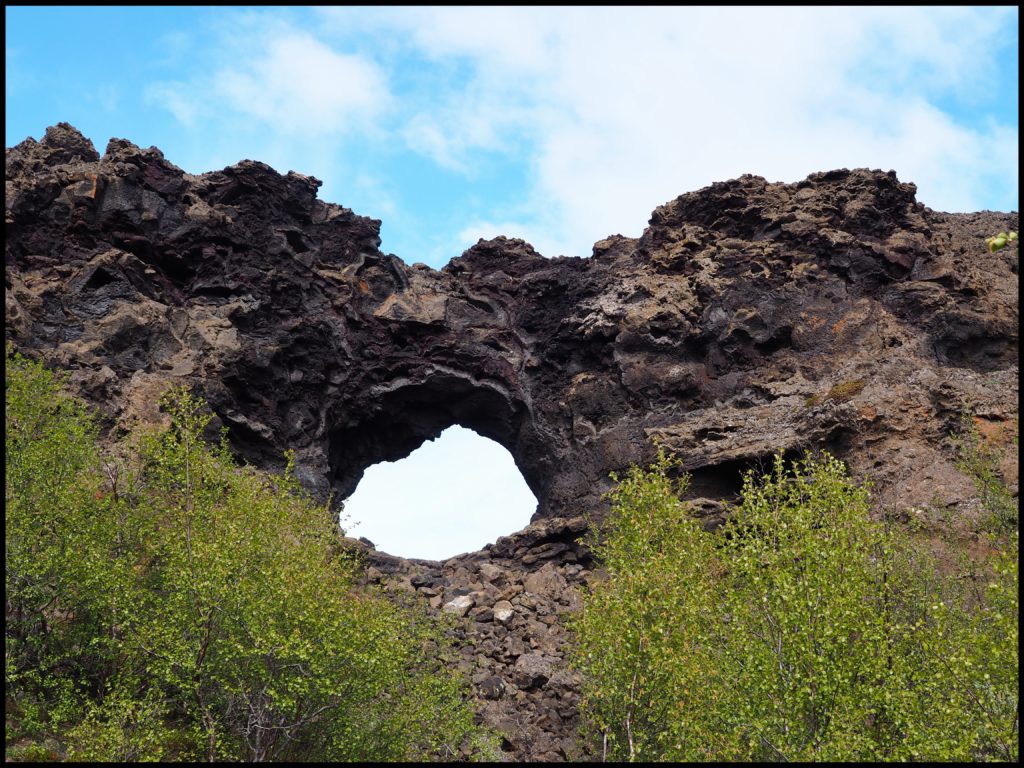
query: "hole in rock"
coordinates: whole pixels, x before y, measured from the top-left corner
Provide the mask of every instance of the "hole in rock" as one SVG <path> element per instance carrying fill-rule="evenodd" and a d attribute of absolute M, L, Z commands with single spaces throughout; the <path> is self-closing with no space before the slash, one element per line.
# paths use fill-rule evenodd
<path fill-rule="evenodd" d="M 403 459 L 395 462 L 382 462 L 367 469 L 354 492 L 344 503 L 342 524 L 348 536 L 369 538 L 379 551 L 406 558 L 441 560 L 464 553 L 477 551 L 501 537 L 526 527 L 538 503 L 507 450 L 496 442 L 460 426 L 453 426 Z"/>

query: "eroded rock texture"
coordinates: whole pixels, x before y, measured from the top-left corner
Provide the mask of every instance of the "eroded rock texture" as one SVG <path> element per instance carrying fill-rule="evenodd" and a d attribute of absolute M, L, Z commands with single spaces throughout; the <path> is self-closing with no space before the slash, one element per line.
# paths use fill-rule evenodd
<path fill-rule="evenodd" d="M 73 372 L 73 386 L 122 424 L 160 419 L 156 399 L 170 381 L 188 384 L 208 400 L 241 455 L 267 467 L 279 466 L 284 449 L 296 449 L 300 476 L 315 491 L 347 496 L 370 464 L 401 458 L 454 423 L 471 428 L 507 447 L 540 503 L 530 530 L 446 565 L 409 562 L 378 555 L 377 581 L 444 605 L 468 594 L 466 649 L 487 721 L 503 724 L 510 753 L 520 759 L 564 759 L 575 716 L 574 684 L 564 671 L 560 615 L 574 606 L 573 585 L 586 580 L 589 564 L 576 544 L 582 514 L 599 512 L 610 471 L 652 458 L 655 440 L 680 453 L 710 525 L 739 485 L 739 471 L 779 451 L 825 446 L 876 485 L 876 499 L 893 509 L 926 502 L 970 516 L 975 488 L 957 469 L 949 434 L 968 410 L 986 427 L 1010 421 L 1017 411 L 1018 267 L 1016 246 L 990 255 L 983 238 L 1018 225 L 1017 213 L 937 213 L 915 201 L 915 187 L 881 171 L 833 170 L 787 186 L 750 175 L 688 193 L 656 209 L 640 239 L 613 236 L 596 244 L 590 258 L 544 258 L 523 241 L 501 238 L 478 243 L 439 271 L 379 251 L 379 222 L 316 199 L 318 180 L 250 161 L 196 177 L 179 170 L 158 151 L 113 138 L 102 157 L 74 128 L 63 123 L 6 151 L 6 324 L 14 347 Z"/>

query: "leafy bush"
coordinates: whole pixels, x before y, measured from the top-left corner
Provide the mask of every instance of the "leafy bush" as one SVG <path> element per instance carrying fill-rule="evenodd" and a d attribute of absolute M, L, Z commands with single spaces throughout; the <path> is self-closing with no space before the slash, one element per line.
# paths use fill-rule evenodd
<path fill-rule="evenodd" d="M 586 679 L 581 707 L 602 739 L 601 754 L 609 759 L 728 759 L 701 719 L 690 715 L 696 712 L 710 713 L 708 674 L 715 674 L 715 669 L 702 663 L 711 656 L 707 643 L 713 623 L 717 563 L 711 538 L 705 535 L 677 498 L 686 483 L 675 484 L 667 475 L 674 462 L 662 452 L 647 474 L 634 465 L 628 472 L 611 493 L 613 510 L 599 534 L 595 528 L 588 545 L 607 571 L 607 578 L 593 583 L 575 627 L 579 641 L 576 660 Z"/>
<path fill-rule="evenodd" d="M 663 453 L 647 472 L 633 466 L 611 494 L 612 512 L 589 544 L 608 574 L 593 584 L 575 628 L 580 642 L 574 660 L 584 676 L 583 715 L 605 758 L 639 760 L 933 760 L 1017 759 L 1017 581 L 1016 536 L 985 572 L 986 589 L 939 581 L 932 563 L 895 529 L 870 519 L 868 491 L 853 484 L 838 461 L 826 455 L 785 466 L 779 455 L 767 476 L 745 476 L 741 501 L 719 533 L 705 533 L 677 498 L 686 483 L 669 479 L 674 461 Z"/>
<path fill-rule="evenodd" d="M 41 366 L 17 357 L 8 361 L 5 377 L 5 535 L 6 615 L 5 671 L 8 699 L 12 699 L 19 722 L 19 735 L 41 737 L 51 719 L 73 720 L 80 716 L 90 677 L 94 684 L 113 661 L 116 651 L 110 640 L 105 601 L 114 589 L 113 565 L 100 555 L 102 548 L 97 541 L 108 538 L 113 529 L 98 516 L 99 456 L 95 446 L 96 430 L 91 418 L 80 404 L 61 394 L 59 383 Z M 76 676 L 79 671 L 89 672 L 85 679 Z M 45 711 L 36 697 L 48 702 Z"/>
<path fill-rule="evenodd" d="M 1007 232 L 1000 232 L 996 235 L 985 239 L 988 247 L 989 251 L 993 253 L 1007 246 L 1009 243 L 1017 241 L 1019 235 L 1015 230 Z"/>
<path fill-rule="evenodd" d="M 61 394 L 59 384 L 42 366 L 15 355 L 7 367 L 7 691 L 28 710 L 41 706 L 46 727 L 65 736 L 72 760 L 395 760 L 452 756 L 475 731 L 462 682 L 446 664 L 449 650 L 442 631 L 429 617 L 356 586 L 360 566 L 337 546 L 338 533 L 327 511 L 305 498 L 291 472 L 276 478 L 233 464 L 224 442 L 212 448 L 200 439 L 209 422 L 203 403 L 182 390 L 171 391 L 163 402 L 173 421 L 167 431 L 138 435 L 121 459 L 98 451 L 94 424 L 82 406 Z"/>
<path fill-rule="evenodd" d="M 1017 529 L 1019 524 L 1019 510 L 1018 501 L 1007 486 L 1000 473 L 1005 447 L 994 441 L 984 441 L 972 416 L 968 414 L 962 421 L 961 437 L 954 439 L 959 455 L 957 467 L 971 478 L 975 485 L 987 515 L 982 524 L 996 534 L 1011 532 Z M 1013 442 L 1017 442 L 1017 429 L 1013 429 Z"/>

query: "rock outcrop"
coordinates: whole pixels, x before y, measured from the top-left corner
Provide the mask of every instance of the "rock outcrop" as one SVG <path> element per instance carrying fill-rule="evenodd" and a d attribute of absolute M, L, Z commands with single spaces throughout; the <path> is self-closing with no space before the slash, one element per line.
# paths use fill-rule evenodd
<path fill-rule="evenodd" d="M 14 347 L 72 372 L 71 384 L 119 425 L 161 420 L 156 397 L 172 382 L 187 384 L 207 400 L 240 455 L 267 468 L 280 466 L 284 449 L 296 450 L 298 476 L 316 493 L 347 497 L 371 464 L 401 458 L 454 423 L 471 428 L 508 448 L 539 503 L 532 526 L 484 550 L 439 564 L 403 561 L 375 552 L 372 579 L 464 617 L 466 657 L 485 718 L 505 734 L 507 750 L 519 759 L 571 758 L 576 685 L 564 668 L 562 614 L 573 610 L 590 565 L 577 542 L 583 514 L 599 514 L 610 471 L 652 458 L 657 442 L 679 453 L 709 526 L 739 486 L 739 471 L 781 451 L 826 447 L 875 484 L 877 500 L 894 509 L 927 502 L 970 516 L 975 488 L 957 469 L 949 436 L 966 412 L 989 426 L 1011 421 L 1018 410 L 1018 259 L 1016 247 L 989 254 L 984 237 L 1019 225 L 1016 213 L 936 213 L 915 200 L 915 187 L 879 170 L 834 170 L 787 185 L 748 175 L 683 195 L 657 209 L 639 240 L 615 235 L 595 244 L 591 257 L 545 258 L 520 239 L 482 240 L 439 271 L 380 252 L 379 222 L 317 199 L 318 180 L 251 161 L 197 176 L 185 173 L 153 149 L 112 138 L 102 158 L 77 130 L 62 123 L 6 151 L 6 328 Z"/>

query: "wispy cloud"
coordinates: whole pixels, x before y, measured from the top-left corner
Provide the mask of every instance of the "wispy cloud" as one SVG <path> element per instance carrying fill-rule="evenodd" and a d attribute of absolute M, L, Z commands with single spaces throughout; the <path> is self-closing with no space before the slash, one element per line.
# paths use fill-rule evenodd
<path fill-rule="evenodd" d="M 254 121 L 280 136 L 317 140 L 363 130 L 392 102 L 386 75 L 373 61 L 359 55 L 335 50 L 311 34 L 269 17 L 266 25 L 248 23 L 244 32 L 234 30 L 224 36 L 215 47 L 224 50 L 221 55 L 207 54 L 205 62 L 213 72 L 200 72 L 188 80 L 153 83 L 146 91 L 149 102 L 166 108 L 187 127 L 194 127 L 200 119 L 207 126 L 248 120 Z"/>
<path fill-rule="evenodd" d="M 384 74 L 371 62 L 358 56 L 335 52 L 308 34 L 294 33 L 266 41 L 266 47 L 239 65 L 222 69 L 214 75 L 214 92 L 225 99 L 227 107 L 260 120 L 279 132 L 288 135 L 312 137 L 344 131 L 353 123 L 371 119 L 386 105 L 390 98 Z"/>
<path fill-rule="evenodd" d="M 185 129 L 193 129 L 197 127 L 200 113 L 204 110 L 204 106 L 194 93 L 190 93 L 190 89 L 187 84 L 179 82 L 161 82 L 148 85 L 145 91 L 145 99 L 150 105 L 167 110 Z"/>
<path fill-rule="evenodd" d="M 7 45 L 5 49 L 5 87 L 8 97 L 17 93 L 25 93 L 40 85 L 38 75 L 23 64 L 24 52 L 22 47 Z"/>
<path fill-rule="evenodd" d="M 110 112 L 116 112 L 121 98 L 120 89 L 116 86 L 110 83 L 100 83 L 95 85 L 92 91 L 86 94 L 85 97 L 88 101 L 98 104 L 104 109 Z"/>
<path fill-rule="evenodd" d="M 611 232 L 638 235 L 653 207 L 680 193 L 747 172 L 792 182 L 813 171 L 844 166 L 891 168 L 919 186 L 919 198 L 938 209 L 975 210 L 996 190 L 1010 193 L 1017 185 L 1016 125 L 959 119 L 939 105 L 951 99 L 974 100 L 978 83 L 994 82 L 1011 9 L 938 8 L 802 9 L 484 9 L 438 8 L 373 16 L 373 28 L 404 36 L 430 60 L 468 62 L 472 72 L 463 86 L 443 92 L 433 110 L 410 117 L 405 134 L 412 148 L 451 168 L 472 167 L 475 153 L 503 148 L 501 138 L 517 132 L 531 143 L 521 161 L 533 170 L 529 231 L 557 252 L 588 253 L 590 243 Z M 329 17 L 351 19 L 347 11 L 322 10 Z"/>
<path fill-rule="evenodd" d="M 327 152 L 337 152 L 341 137 L 359 135 L 384 152 L 403 147 L 472 182 L 480 177 L 483 157 L 503 155 L 526 176 L 528 187 L 516 210 L 475 211 L 456 239 L 492 230 L 490 222 L 509 225 L 546 254 L 589 254 L 591 243 L 611 233 L 639 235 L 652 208 L 684 192 L 744 173 L 757 173 L 772 180 L 795 181 L 814 171 L 846 166 L 895 169 L 901 179 L 918 183 L 920 200 L 937 209 L 964 210 L 1017 204 L 1017 121 L 984 112 L 999 95 L 999 67 L 1017 11 L 1011 8 L 585 8 L 436 8 L 316 9 L 314 25 L 252 12 L 222 32 L 222 55 L 207 77 L 152 85 L 148 94 L 188 126 L 259 124 L 280 139 L 305 138 Z"/>

